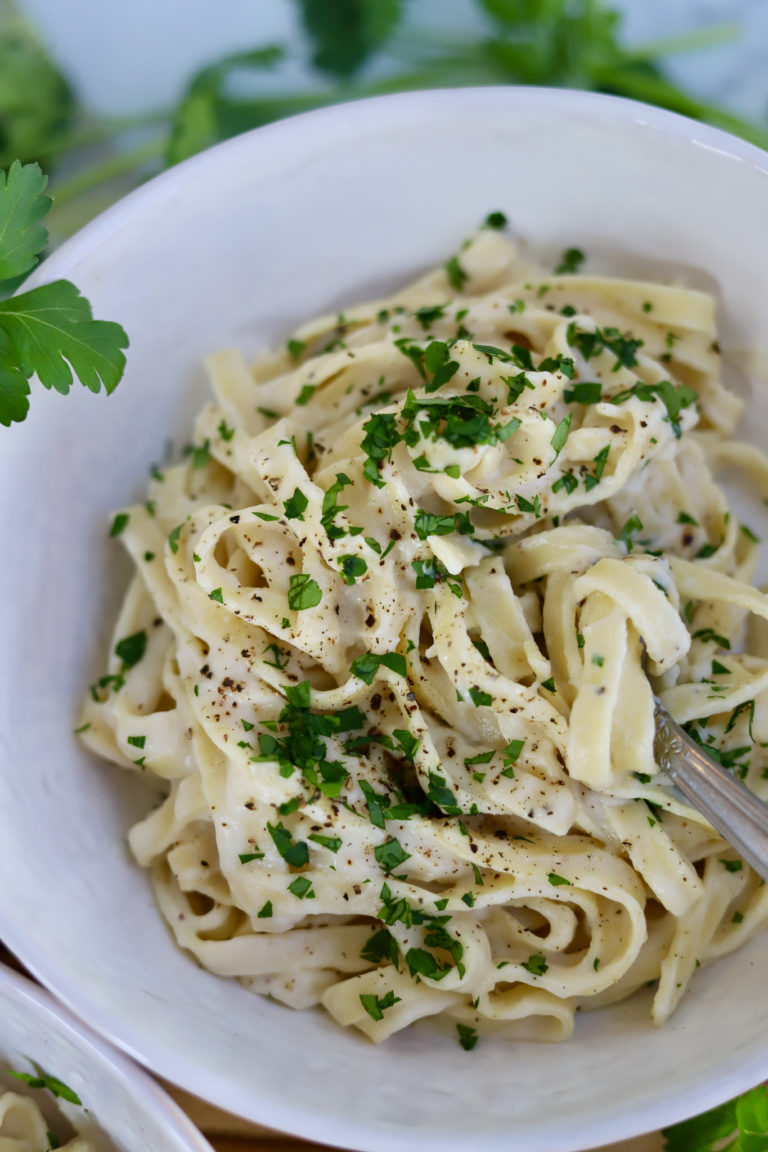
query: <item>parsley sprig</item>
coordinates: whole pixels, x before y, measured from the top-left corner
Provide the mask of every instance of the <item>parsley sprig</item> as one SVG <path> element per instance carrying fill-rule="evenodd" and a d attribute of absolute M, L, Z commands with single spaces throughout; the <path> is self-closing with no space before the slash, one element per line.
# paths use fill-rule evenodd
<path fill-rule="evenodd" d="M 758 1152 L 768 1146 L 768 1097 L 765 1086 L 760 1086 L 697 1117 L 687 1120 L 663 1130 L 666 1152 L 714 1152 L 715 1147 L 722 1152 Z"/>
<path fill-rule="evenodd" d="M 0 301 L 0 424 L 7 426 L 25 419 L 29 409 L 30 378 L 35 374 L 44 387 L 67 395 L 75 375 L 89 391 L 112 393 L 123 373 L 128 339 L 123 329 L 113 322 L 93 320 L 90 303 L 69 280 L 59 280 Z M 36 264 L 48 241 L 48 231 L 40 222 L 49 212 L 52 201 L 44 194 L 48 179 L 37 164 L 24 165 L 15 160 L 6 173 L 0 169 L 0 291 L 28 273 Z"/>

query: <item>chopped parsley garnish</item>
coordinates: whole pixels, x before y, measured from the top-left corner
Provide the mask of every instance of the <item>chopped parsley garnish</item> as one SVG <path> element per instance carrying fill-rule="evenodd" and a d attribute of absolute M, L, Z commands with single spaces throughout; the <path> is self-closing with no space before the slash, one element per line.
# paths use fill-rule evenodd
<path fill-rule="evenodd" d="M 563 397 L 566 403 L 578 403 L 586 405 L 598 404 L 602 398 L 602 383 L 589 381 L 575 383 L 572 388 L 564 391 Z"/>
<path fill-rule="evenodd" d="M 289 355 L 292 360 L 298 360 L 304 352 L 306 345 L 304 342 L 292 338 L 287 341 L 286 348 Z"/>
<path fill-rule="evenodd" d="M 129 523 L 130 517 L 128 513 L 121 512 L 115 515 L 110 530 L 109 536 L 112 538 L 119 536 L 125 529 Z"/>
<path fill-rule="evenodd" d="M 735 708 L 730 717 L 725 728 L 725 734 L 728 734 L 734 727 L 741 714 L 748 713 L 748 729 L 750 739 L 754 741 L 753 728 L 753 724 L 755 713 L 755 701 L 752 700 L 743 702 Z"/>
<path fill-rule="evenodd" d="M 577 273 L 586 258 L 583 251 L 575 247 L 566 249 L 562 254 L 559 262 L 555 270 L 555 274 L 572 274 Z"/>
<path fill-rule="evenodd" d="M 362 680 L 367 684 L 372 684 L 380 666 L 384 666 L 404 678 L 407 674 L 407 665 L 405 657 L 398 652 L 381 654 L 367 653 L 354 659 L 350 667 L 351 674 Z"/>
<path fill-rule="evenodd" d="M 523 962 L 522 966 L 533 975 L 538 976 L 544 975 L 548 969 L 548 965 L 544 956 L 539 954 L 534 954 L 529 957 L 528 961 Z"/>
<path fill-rule="evenodd" d="M 133 667 L 140 662 L 145 653 L 147 644 L 147 634 L 145 630 L 141 630 L 121 639 L 116 645 L 114 652 L 123 665 L 123 672 Z"/>
<path fill-rule="evenodd" d="M 218 603 L 223 604 L 223 591 L 221 587 L 215 589 L 209 593 L 209 599 Z"/>
<path fill-rule="evenodd" d="M 568 436 L 572 418 L 570 413 L 559 422 L 551 440 L 551 444 L 557 457 L 564 446 Z"/>
<path fill-rule="evenodd" d="M 487 216 L 482 226 L 489 229 L 496 230 L 504 230 L 508 225 L 508 221 L 506 215 L 500 211 L 494 211 Z"/>
<path fill-rule="evenodd" d="M 440 775 L 430 771 L 428 775 L 428 787 L 425 792 L 429 800 L 448 815 L 461 815 L 461 809 L 456 803 L 456 798 L 446 783 L 445 779 Z"/>
<path fill-rule="evenodd" d="M 384 1011 L 400 1002 L 401 998 L 396 996 L 393 990 L 390 990 L 381 998 L 374 994 L 360 994 L 360 1000 L 363 1007 L 367 1013 L 374 1021 L 378 1021 L 382 1020 Z"/>
<path fill-rule="evenodd" d="M 607 350 L 617 359 L 612 371 L 617 371 L 622 367 L 630 367 L 637 364 L 636 352 L 643 346 L 643 342 L 621 334 L 618 329 L 611 327 L 603 329 L 597 328 L 593 331 L 580 330 L 575 320 L 568 325 L 566 336 L 569 345 L 578 349 L 584 359 L 588 360 Z"/>
<path fill-rule="evenodd" d="M 307 404 L 316 390 L 316 385 L 305 384 L 302 387 L 296 399 L 295 403 L 299 406 L 303 406 Z"/>
<path fill-rule="evenodd" d="M 643 529 L 643 525 L 636 513 L 633 513 L 626 521 L 622 527 L 620 533 L 620 538 L 629 553 L 634 548 L 633 537 Z"/>
<path fill-rule="evenodd" d="M 178 551 L 180 533 L 184 525 L 183 523 L 176 526 L 170 533 L 168 537 L 168 542 L 170 550 L 175 555 Z"/>
<path fill-rule="evenodd" d="M 428 535 L 445 535 L 453 533 L 468 535 L 474 534 L 475 529 L 470 520 L 468 513 L 455 513 L 451 515 L 439 515 L 419 509 L 416 514 L 414 525 L 418 538 L 425 541 Z"/>
<path fill-rule="evenodd" d="M 331 837 L 316 833 L 311 833 L 307 839 L 334 853 L 338 852 L 342 845 L 342 839 L 338 837 Z"/>
<path fill-rule="evenodd" d="M 454 256 L 445 263 L 444 269 L 451 285 L 456 292 L 461 292 L 469 277 L 459 262 L 458 257 Z"/>
<path fill-rule="evenodd" d="M 427 305 L 414 310 L 413 315 L 424 331 L 427 331 L 433 324 L 444 316 L 446 305 Z"/>
<path fill-rule="evenodd" d="M 598 485 L 603 475 L 610 452 L 610 445 L 607 445 L 594 457 L 593 462 L 596 466 L 594 473 L 586 473 L 584 476 L 584 483 L 588 492 Z"/>
<path fill-rule="evenodd" d="M 460 576 L 452 576 L 444 565 L 434 557 L 427 560 L 415 560 L 410 563 L 416 574 L 416 589 L 432 589 L 436 583 L 445 582 L 453 594 L 459 598 L 463 597 L 462 585 Z"/>
<path fill-rule="evenodd" d="M 514 767 L 525 744 L 525 739 L 515 739 L 508 744 L 502 753 L 504 768 L 501 775 L 510 778 L 514 778 Z M 552 689 L 554 691 L 554 683 Z"/>
<path fill-rule="evenodd" d="M 551 886 L 571 886 L 571 881 L 551 871 L 548 875 L 548 880 Z"/>
<path fill-rule="evenodd" d="M 410 858 L 410 854 L 405 851 L 399 841 L 395 837 L 374 848 L 374 855 L 381 868 L 388 873 L 392 872 Z"/>
<path fill-rule="evenodd" d="M 364 476 L 377 487 L 384 487 L 384 482 L 379 475 L 380 465 L 388 459 L 394 446 L 400 441 L 401 437 L 397 427 L 397 415 L 390 413 L 377 413 L 372 415 L 363 427 L 364 435 L 360 445 L 367 457 L 363 472 Z"/>
<path fill-rule="evenodd" d="M 492 705 L 493 701 L 493 697 L 488 693 L 474 686 L 469 689 L 469 694 L 475 707 L 488 706 Z"/>
<path fill-rule="evenodd" d="M 267 829 L 280 855 L 292 867 L 301 868 L 309 862 L 309 848 L 305 841 L 294 841 L 290 831 L 281 823 L 275 826 L 267 822 Z"/>
<path fill-rule="evenodd" d="M 267 901 L 257 914 L 257 918 L 271 918 L 273 915 L 273 906 L 271 901 Z"/>
<path fill-rule="evenodd" d="M 646 402 L 652 402 L 658 398 L 665 406 L 667 413 L 666 418 L 671 425 L 675 437 L 679 439 L 681 435 L 681 430 L 679 419 L 682 410 L 697 402 L 698 396 L 695 390 L 685 385 L 673 385 L 669 380 L 663 380 L 656 384 L 650 384 L 638 382 L 632 387 L 612 397 L 612 403 L 619 404 L 633 395 Z"/>
<path fill-rule="evenodd" d="M 721 860 L 721 863 L 726 870 L 727 871 L 733 873 L 742 871 L 743 867 L 743 862 L 740 860 Z"/>
<path fill-rule="evenodd" d="M 308 574 L 292 574 L 289 579 L 288 603 L 290 608 L 296 610 L 306 610 L 316 606 L 322 601 L 322 592 L 316 581 Z"/>
<path fill-rule="evenodd" d="M 476 1045 L 478 1036 L 476 1029 L 472 1027 L 459 1022 L 457 1024 L 458 1042 L 465 1051 L 470 1051 L 474 1049 Z"/>
<path fill-rule="evenodd" d="M 245 864 L 255 860 L 260 860 L 264 858 L 264 852 L 254 851 L 252 852 L 239 854 L 239 859 L 242 864 Z"/>
<path fill-rule="evenodd" d="M 377 964 L 385 960 L 389 960 L 398 969 L 398 948 L 396 940 L 386 928 L 382 928 L 374 933 L 360 952 L 361 959 L 373 964 Z"/>
<path fill-rule="evenodd" d="M 195 445 L 191 446 L 191 453 L 192 459 L 191 464 L 193 471 L 206 466 L 211 461 L 210 442 L 207 437 L 202 445 Z"/>
<path fill-rule="evenodd" d="M 367 572 L 368 568 L 367 564 L 363 558 L 353 554 L 347 554 L 339 557 L 337 562 L 341 571 L 342 578 L 347 585 L 354 585 L 357 579 L 362 576 Z"/>
<path fill-rule="evenodd" d="M 307 876 L 297 876 L 288 886 L 288 890 L 300 899 L 312 899 L 317 897 L 312 887 L 312 882 Z"/>
<path fill-rule="evenodd" d="M 6 1074 L 24 1083 L 32 1088 L 41 1088 L 49 1090 L 54 1096 L 81 1107 L 83 1106 L 81 1100 L 75 1091 L 58 1078 L 38 1069 L 35 1074 L 23 1073 L 7 1069 Z"/>
<path fill-rule="evenodd" d="M 308 499 L 304 493 L 297 487 L 292 496 L 287 499 L 283 504 L 286 516 L 289 519 L 304 520 L 304 515 L 309 503 Z"/>

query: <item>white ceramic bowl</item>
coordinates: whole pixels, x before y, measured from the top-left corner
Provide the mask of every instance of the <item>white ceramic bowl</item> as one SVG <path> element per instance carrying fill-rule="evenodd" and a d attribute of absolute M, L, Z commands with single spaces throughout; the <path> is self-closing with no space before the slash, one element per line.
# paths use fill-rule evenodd
<path fill-rule="evenodd" d="M 423 1029 L 374 1048 L 317 1013 L 294 1013 L 200 970 L 171 943 L 143 877 L 124 851 L 124 831 L 149 806 L 146 792 L 122 774 L 89 758 L 70 735 L 82 689 L 101 668 L 114 604 L 126 577 L 105 539 L 109 511 L 141 493 L 149 464 L 162 458 L 168 436 L 183 444 L 192 413 L 206 394 L 199 358 L 222 345 L 239 344 L 249 353 L 286 335 L 297 322 L 393 286 L 452 252 L 490 210 L 504 210 L 518 233 L 546 256 L 576 243 L 607 269 L 643 274 L 681 272 L 691 283 L 715 286 L 722 300 L 722 344 L 729 364 L 748 346 L 764 343 L 768 286 L 768 156 L 719 132 L 641 105 L 565 91 L 485 89 L 400 96 L 315 113 L 236 139 L 160 177 L 117 205 L 54 254 L 34 280 L 69 276 L 92 298 L 98 315 L 122 321 L 132 339 L 127 376 L 113 397 L 35 395 L 27 425 L 1 434 L 0 495 L 5 550 L 0 576 L 2 802 L 0 806 L 0 933 L 36 974 L 95 1028 L 162 1075 L 233 1112 L 296 1134 L 372 1152 L 419 1146 L 421 1152 L 578 1150 L 661 1126 L 733 1095 L 768 1075 L 768 950 L 764 939 L 700 974 L 674 1019 L 660 1032 L 650 1028 L 646 1003 L 635 1001 L 579 1019 L 574 1039 L 561 1046 L 481 1044 L 470 1054 Z"/>
<path fill-rule="evenodd" d="M 83 1109 L 64 1105 L 75 1124 L 82 1115 L 83 1131 L 98 1147 L 113 1152 L 213 1152 L 209 1144 L 170 1098 L 139 1067 L 107 1045 L 33 983 L 0 965 L 0 1074 L 9 1071 L 35 1074 L 31 1060 L 72 1088 L 82 1101 Z M 33 1097 L 43 1109 L 48 1103 L 57 1108 L 50 1092 L 30 1089 L 1 1074 L 0 1094 L 7 1088 Z"/>

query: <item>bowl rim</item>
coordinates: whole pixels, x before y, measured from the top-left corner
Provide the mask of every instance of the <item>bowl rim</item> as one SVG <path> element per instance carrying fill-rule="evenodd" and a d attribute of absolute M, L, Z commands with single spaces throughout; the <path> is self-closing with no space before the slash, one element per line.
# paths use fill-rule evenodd
<path fill-rule="evenodd" d="M 245 155 L 262 146 L 298 147 L 305 136 L 321 133 L 328 127 L 365 125 L 369 132 L 381 124 L 400 124 L 416 106 L 420 110 L 460 108 L 558 111 L 602 125 L 646 128 L 683 146 L 717 153 L 725 163 L 741 163 L 768 177 L 768 152 L 726 132 L 687 117 L 630 99 L 579 90 L 525 86 L 485 86 L 431 89 L 373 97 L 310 111 L 246 132 L 203 151 L 155 177 L 114 204 L 61 245 L 26 280 L 20 291 L 67 275 L 113 235 L 155 204 L 194 182 L 199 172 L 209 167 L 213 157 Z M 225 1078 L 202 1068 L 196 1060 L 169 1053 L 168 1046 L 148 1029 L 143 1031 L 141 1045 L 115 1032 L 115 1024 L 90 1002 L 87 988 L 59 975 L 25 933 L 21 920 L 5 925 L 5 913 L 0 908 L 0 934 L 25 965 L 76 1017 L 88 1013 L 89 1027 L 152 1070 L 194 1094 L 236 1114 L 243 1114 L 240 1095 Z M 711 1083 L 703 1081 L 674 1102 L 659 1105 L 652 1100 L 634 1106 L 631 1121 L 621 1132 L 596 1120 L 585 1148 L 669 1125 L 738 1094 L 768 1076 L 768 1042 L 763 1053 L 718 1076 L 714 1096 Z M 297 1101 L 259 1100 L 259 1123 L 310 1139 L 330 1143 L 364 1138 L 367 1152 L 391 1152 L 402 1133 L 393 1136 L 378 1126 L 341 1116 L 320 1117 Z M 418 1140 L 425 1152 L 442 1152 L 444 1137 L 419 1131 Z"/>
<path fill-rule="evenodd" d="M 23 1006 L 26 1015 L 38 1017 L 51 1033 L 65 1036 L 80 1053 L 84 1054 L 90 1065 L 99 1065 L 113 1081 L 118 1083 L 146 1114 L 154 1116 L 190 1152 L 213 1152 L 211 1145 L 179 1106 L 145 1069 L 107 1042 L 67 1008 L 48 991 L 4 964 L 0 962 L 0 1001 L 12 1000 Z M 88 1109 L 98 1118 L 98 1111 L 87 1102 Z M 5 1058 L 0 1050 L 0 1062 Z"/>
<path fill-rule="evenodd" d="M 209 165 L 212 158 L 249 150 L 255 140 L 267 142 L 287 134 L 312 134 L 335 122 L 386 119 L 391 111 L 406 110 L 417 104 L 426 108 L 442 101 L 460 100 L 464 105 L 505 102 L 522 107 L 561 108 L 568 113 L 581 112 L 597 121 L 616 124 L 630 122 L 678 139 L 683 143 L 720 154 L 723 158 L 746 164 L 768 175 L 768 151 L 728 132 L 692 118 L 633 99 L 578 89 L 517 85 L 436 88 L 381 95 L 339 103 L 301 113 L 246 131 L 212 146 L 159 173 L 99 213 L 65 241 L 33 269 L 16 293 L 65 275 L 68 268 L 85 257 L 151 203 L 175 192 L 180 186 L 194 181 L 198 170 Z"/>

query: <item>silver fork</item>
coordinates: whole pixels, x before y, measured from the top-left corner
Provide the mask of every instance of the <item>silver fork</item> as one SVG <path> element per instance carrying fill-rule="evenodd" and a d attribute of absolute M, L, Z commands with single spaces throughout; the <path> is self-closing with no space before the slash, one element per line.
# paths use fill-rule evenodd
<path fill-rule="evenodd" d="M 719 764 L 681 728 L 659 701 L 655 699 L 655 729 L 654 752 L 657 764 L 691 803 L 758 873 L 768 882 L 768 806 Z"/>

